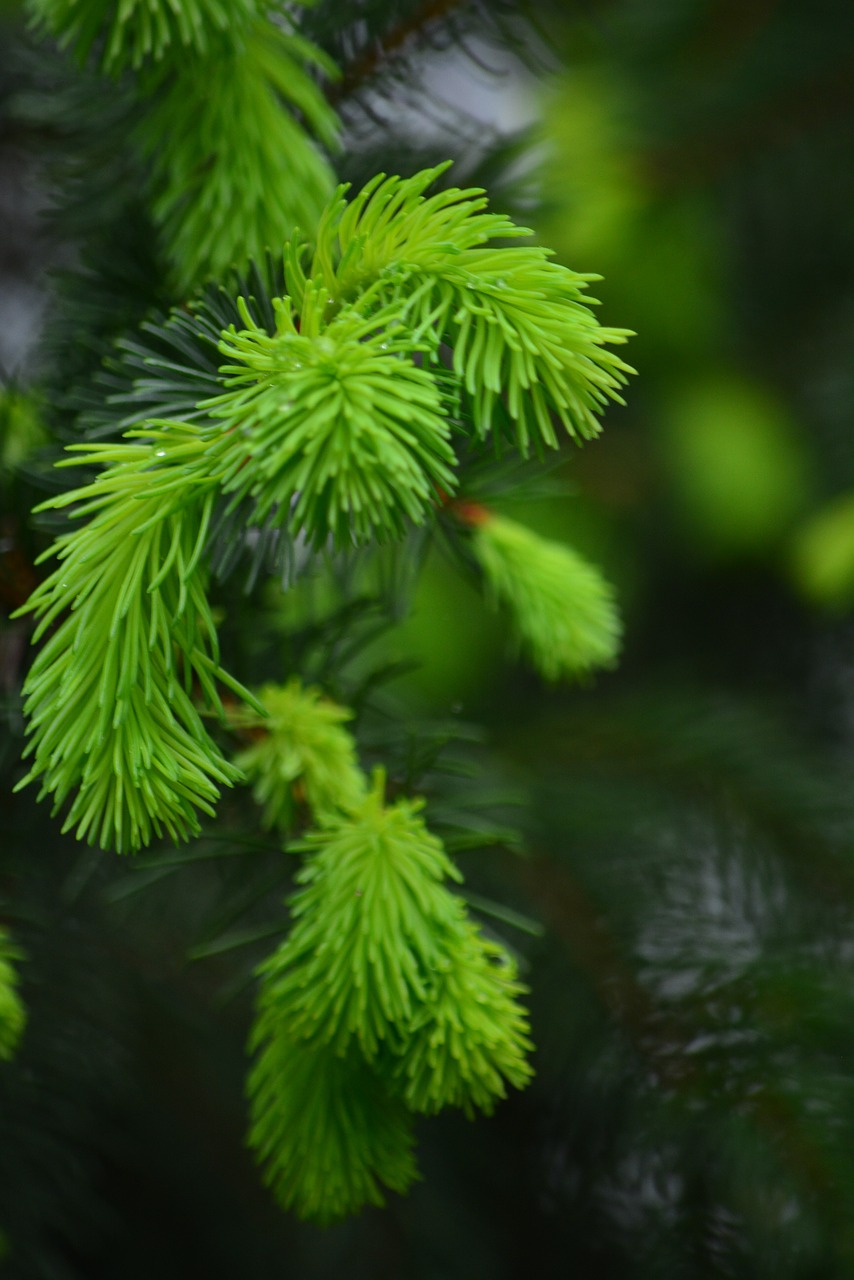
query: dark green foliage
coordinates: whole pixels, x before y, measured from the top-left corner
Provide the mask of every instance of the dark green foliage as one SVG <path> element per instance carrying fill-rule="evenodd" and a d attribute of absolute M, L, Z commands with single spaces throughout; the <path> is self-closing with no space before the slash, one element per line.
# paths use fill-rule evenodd
<path fill-rule="evenodd" d="M 26 1023 L 26 1013 L 17 990 L 18 980 L 17 962 L 21 960 L 21 953 L 4 932 L 0 932 L 0 1059 L 10 1059 L 15 1052 Z"/>

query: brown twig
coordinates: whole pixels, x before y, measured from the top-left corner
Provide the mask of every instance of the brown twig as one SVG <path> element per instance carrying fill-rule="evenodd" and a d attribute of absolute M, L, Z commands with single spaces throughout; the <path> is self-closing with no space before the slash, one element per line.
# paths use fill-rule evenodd
<path fill-rule="evenodd" d="M 328 93 L 329 100 L 334 103 L 349 96 L 364 84 L 378 74 L 382 66 L 411 40 L 432 24 L 444 18 L 453 10 L 469 2 L 469 0 L 427 0 L 417 11 L 392 28 L 377 42 L 344 70 L 342 78 L 330 87 Z"/>
<path fill-rule="evenodd" d="M 7 517 L 0 526 L 0 606 L 11 611 L 19 608 L 24 604 L 38 584 L 39 579 L 36 571 L 29 558 L 22 549 L 19 536 L 20 530 L 16 521 Z"/>

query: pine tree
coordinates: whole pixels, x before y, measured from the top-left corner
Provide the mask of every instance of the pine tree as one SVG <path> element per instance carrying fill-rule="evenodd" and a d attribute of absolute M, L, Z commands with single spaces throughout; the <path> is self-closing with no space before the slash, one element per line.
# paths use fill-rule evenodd
<path fill-rule="evenodd" d="M 851 907 L 845 725 L 827 725 L 770 640 L 808 644 L 816 601 L 845 608 L 852 576 L 845 467 L 835 503 L 812 505 L 806 449 L 775 387 L 772 341 L 731 358 L 740 314 L 760 315 L 794 366 L 808 348 L 792 320 L 786 331 L 750 231 L 754 199 L 787 244 L 772 157 L 748 179 L 739 165 L 743 104 L 799 88 L 780 50 L 802 46 L 804 65 L 826 66 L 833 42 L 785 6 L 753 48 L 730 14 L 726 38 L 700 6 L 595 4 L 586 17 L 551 5 L 256 0 L 32 0 L 9 22 L 7 120 L 37 155 L 56 267 L 31 372 L 3 387 L 1 407 L 3 761 L 7 783 L 0 969 L 0 1251 L 19 1275 L 266 1274 L 293 1257 L 294 1274 L 547 1276 L 846 1276 L 852 1257 L 847 977 Z M 413 141 L 404 108 L 438 105 L 430 67 L 509 54 L 552 83 L 548 151 L 471 123 L 460 107 Z M 475 630 L 481 696 L 467 725 L 446 692 L 431 709 L 407 659 L 444 639 L 460 662 Z M 732 293 L 721 251 L 728 216 L 758 300 Z M 727 628 L 738 590 L 750 599 L 746 639 Z M 812 724 L 786 724 L 780 705 L 796 688 Z M 717 116 L 718 65 L 742 67 Z M 168 1213 L 189 1221 L 189 1252 L 163 1224 Z M 822 237 L 843 281 L 850 246 Z"/>
<path fill-rule="evenodd" d="M 124 95 L 143 180 L 140 194 L 154 230 L 159 293 L 174 302 L 102 348 L 102 367 L 86 370 L 91 405 L 76 416 L 64 466 L 84 467 L 84 480 L 36 506 L 35 514 L 66 511 L 68 521 L 35 563 L 54 563 L 12 619 L 33 616 L 36 653 L 22 688 L 30 767 L 16 789 L 36 783 L 77 839 L 118 854 L 203 836 L 202 821 L 215 821 L 222 788 L 251 782 L 261 828 L 274 828 L 286 850 L 306 853 L 290 931 L 260 972 L 248 1136 L 282 1205 L 324 1222 L 383 1201 L 382 1187 L 403 1192 L 415 1176 L 411 1118 L 449 1106 L 483 1110 L 530 1079 L 528 1023 L 510 954 L 485 937 L 452 884 L 462 876 L 419 815 L 422 799 L 385 801 L 383 774 L 367 783 L 345 723 L 354 716 L 286 667 L 256 695 L 223 665 L 210 579 L 235 577 L 243 558 L 217 565 L 218 543 L 270 542 L 290 564 L 284 598 L 296 578 L 338 571 L 371 574 L 379 547 L 443 535 L 463 563 L 477 562 L 548 678 L 576 675 L 614 660 L 620 633 L 610 592 L 593 566 L 496 515 L 472 519 L 483 461 L 558 448 L 558 431 L 579 442 L 599 433 L 598 415 L 632 370 L 610 349 L 628 334 L 599 326 L 587 301 L 588 278 L 553 262 L 547 249 L 516 244 L 531 232 L 490 209 L 482 188 L 446 185 L 447 163 L 402 178 L 378 174 L 356 191 L 335 182 L 331 155 L 341 125 L 316 76 L 334 81 L 340 69 L 306 34 L 288 6 L 173 6 L 157 1 L 116 10 L 99 3 L 31 5 L 35 27 L 106 94 Z"/>

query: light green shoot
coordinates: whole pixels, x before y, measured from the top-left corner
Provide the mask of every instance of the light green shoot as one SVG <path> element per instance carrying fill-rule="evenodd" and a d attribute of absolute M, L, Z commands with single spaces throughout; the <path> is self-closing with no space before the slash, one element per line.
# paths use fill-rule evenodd
<path fill-rule="evenodd" d="M 196 810 L 211 814 L 220 789 L 240 776 L 211 740 L 194 705 L 196 690 L 214 712 L 223 714 L 215 682 L 221 681 L 249 697 L 219 666 L 217 636 L 206 594 L 202 554 L 215 496 L 213 483 L 190 484 L 185 473 L 202 446 L 198 431 L 178 426 L 150 432 L 148 440 L 118 445 L 78 446 L 86 462 L 94 458 L 108 465 L 91 484 L 43 504 L 46 509 L 75 504 L 74 518 L 89 517 L 85 525 L 60 536 L 48 553 L 60 562 L 20 612 L 33 612 L 39 620 L 33 639 L 46 637 L 23 687 L 33 763 L 21 786 L 40 778 L 42 795 L 53 794 L 56 810 L 76 791 L 63 830 L 74 829 L 78 838 L 122 851 L 138 848 L 165 832 L 176 842 L 200 831 Z"/>
<path fill-rule="evenodd" d="M 246 710 L 231 717 L 234 726 L 254 735 L 255 741 L 234 757 L 234 764 L 252 784 L 255 801 L 263 807 L 262 824 L 267 828 L 276 827 L 283 833 L 292 829 L 298 798 L 303 800 L 316 823 L 323 825 L 356 807 L 364 797 L 366 782 L 358 763 L 354 739 L 344 726 L 354 713 L 322 696 L 320 689 L 304 686 L 294 677 L 284 686 L 267 684 L 258 692 L 258 699 L 268 715 L 263 719 Z"/>
<path fill-rule="evenodd" d="M 595 668 L 612 666 L 619 650 L 621 627 L 612 590 L 599 571 L 570 547 L 544 538 L 506 517 L 485 512 L 475 525 L 471 547 L 485 574 L 487 588 L 493 600 L 508 609 L 516 639 L 527 652 L 538 669 L 548 680 L 579 677 Z"/>

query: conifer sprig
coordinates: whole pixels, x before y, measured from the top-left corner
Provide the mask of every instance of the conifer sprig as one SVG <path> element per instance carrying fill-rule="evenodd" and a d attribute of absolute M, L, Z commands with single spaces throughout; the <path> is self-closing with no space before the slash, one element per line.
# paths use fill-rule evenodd
<path fill-rule="evenodd" d="M 220 349 L 229 361 L 220 370 L 230 391 L 207 402 L 205 408 L 229 431 L 241 431 L 250 460 L 223 474 L 223 490 L 255 500 L 255 520 L 264 523 L 275 509 L 317 547 L 332 539 L 340 546 L 401 535 L 409 523 L 421 523 L 431 514 L 439 489 L 453 490 L 455 483 L 449 427 L 436 381 L 413 361 L 422 345 L 390 328 L 396 316 L 385 311 L 366 318 L 350 307 L 324 322 L 328 299 L 324 292 L 308 289 L 299 315 L 294 314 L 287 299 L 278 300 L 278 330 L 272 337 L 254 324 L 244 308 L 247 329 L 225 333 Z"/>
<path fill-rule="evenodd" d="M 351 711 L 323 697 L 319 688 L 304 688 L 296 676 L 284 686 L 268 684 L 260 690 L 257 698 L 268 714 L 264 720 L 247 709 L 229 717 L 234 726 L 257 734 L 257 740 L 234 757 L 234 764 L 253 786 L 253 796 L 262 809 L 262 825 L 267 828 L 276 827 L 283 833 L 292 829 L 297 800 L 297 787 L 315 822 L 322 825 L 357 807 L 365 792 L 365 779 L 357 761 L 355 741 L 344 725 L 354 717 Z"/>
<path fill-rule="evenodd" d="M 414 1155 L 413 1117 L 399 1097 L 394 1097 L 374 1070 L 356 1052 L 339 1057 L 324 1046 L 295 1037 L 273 989 L 262 989 L 250 1047 L 259 1053 L 246 1082 L 252 1116 L 248 1140 L 262 1166 L 264 1180 L 280 1204 L 305 1218 L 324 1224 L 357 1212 L 367 1205 L 383 1205 L 383 1188 L 403 1193 L 418 1176 Z"/>
<path fill-rule="evenodd" d="M 131 67 L 138 70 L 147 60 L 161 61 L 168 55 L 206 54 L 214 40 L 222 40 L 230 30 L 238 29 L 265 7 L 260 0 L 143 0 L 64 0 L 28 0 L 35 26 L 51 33 L 63 48 L 70 48 L 82 64 L 97 47 L 101 68 L 112 75 Z"/>
<path fill-rule="evenodd" d="M 416 333 L 433 331 L 453 349 L 452 366 L 467 394 L 477 434 L 484 438 L 493 430 L 498 402 L 502 400 L 509 414 L 517 447 L 526 454 L 532 446 L 557 446 L 553 415 L 575 440 L 594 436 L 600 430 L 597 416 L 609 400 L 621 401 L 619 389 L 632 369 L 606 347 L 626 341 L 629 331 L 601 328 L 592 313 L 586 287 L 596 276 L 580 274 L 551 261 L 550 251 L 540 247 L 487 246 L 491 240 L 531 236 L 532 232 L 502 215 L 486 212 L 487 198 L 480 188 L 442 190 L 426 197 L 425 192 L 448 165 L 442 165 L 407 179 L 379 175 L 349 202 L 343 200 L 344 189 L 319 224 L 310 271 L 311 279 L 322 281 L 331 296 L 349 300 L 363 295 L 395 303 L 402 311 L 401 319 Z"/>
<path fill-rule="evenodd" d="M 516 968 L 505 949 L 486 940 L 475 926 L 469 922 L 462 937 L 456 940 L 435 983 L 430 1000 L 423 1005 L 409 1026 L 409 1034 L 396 1069 L 401 1092 L 410 1109 L 433 1114 L 448 1106 L 461 1107 L 469 1117 L 478 1109 L 488 1114 L 506 1093 L 505 1081 L 521 1090 L 534 1074 L 526 1056 L 532 1049 L 527 1018 L 518 999 L 527 989 L 516 980 Z"/>
<path fill-rule="evenodd" d="M 462 877 L 420 817 L 422 802 L 405 800 L 385 805 L 380 773 L 362 802 L 292 847 L 308 855 L 297 878 L 302 886 L 290 901 L 294 923 L 289 937 L 261 967 L 258 1016 L 250 1045 L 257 1054 L 248 1082 L 252 1119 L 249 1139 L 282 1201 L 307 1216 L 327 1218 L 376 1201 L 377 1188 L 369 1173 L 390 1187 L 401 1190 L 412 1178 L 404 1119 L 407 1112 L 437 1112 L 447 1105 L 489 1112 L 508 1084 L 521 1089 L 530 1078 L 528 1024 L 511 960 L 501 948 L 485 941 L 468 918 L 464 901 L 446 886 Z M 311 1115 L 325 1104 L 334 1116 L 334 1140 L 329 1137 L 329 1121 L 318 1121 L 319 1139 L 311 1144 Z M 376 1114 L 384 1145 L 380 1152 L 361 1133 L 364 1118 Z M 332 1191 L 325 1193 L 318 1172 L 322 1168 Z M 349 1104 L 344 1109 L 338 1092 L 346 1087 Z"/>
<path fill-rule="evenodd" d="M 73 516 L 88 522 L 60 536 L 46 554 L 60 562 L 20 612 L 33 612 L 39 620 L 33 639 L 48 637 L 33 663 L 24 688 L 32 764 L 20 786 L 41 778 L 41 795 L 53 794 L 56 810 L 76 790 L 63 830 L 76 829 L 77 837 L 122 851 L 140 847 L 164 832 L 177 841 L 199 831 L 196 808 L 211 815 L 221 785 L 230 785 L 239 775 L 209 737 L 194 706 L 195 685 L 210 708 L 223 714 L 215 682 L 221 681 L 249 697 L 219 666 L 217 636 L 206 594 L 202 555 L 216 491 L 210 480 L 194 483 L 188 472 L 203 446 L 198 430 L 177 425 L 147 432 L 147 439 L 116 445 L 75 446 L 84 456 L 71 461 L 107 464 L 93 482 L 42 504 L 44 509 L 74 505 Z"/>
<path fill-rule="evenodd" d="M 514 964 L 504 949 L 483 937 L 453 885 L 463 878 L 423 819 L 420 799 L 386 800 L 381 772 L 370 785 L 359 768 L 346 712 L 294 680 L 253 697 L 223 670 L 207 590 L 209 538 L 216 520 L 292 539 L 307 555 L 401 538 L 454 499 L 460 453 L 476 459 L 488 437 L 523 454 L 597 434 L 599 414 L 632 372 L 611 349 L 627 332 L 597 325 L 586 290 L 592 278 L 556 265 L 543 248 L 515 243 L 532 233 L 489 208 L 480 188 L 428 192 L 445 165 L 405 179 L 380 175 L 348 201 L 321 149 L 335 146 L 339 122 L 317 83 L 337 68 L 299 33 L 289 0 L 29 0 L 43 28 L 122 83 L 141 108 L 129 142 L 146 161 L 148 212 L 161 235 L 169 293 L 183 297 L 237 265 L 253 283 L 241 298 L 223 289 L 146 326 L 157 354 L 126 339 L 107 377 L 127 380 L 113 401 L 129 411 L 121 443 L 80 445 L 70 462 L 99 466 L 95 479 L 43 505 L 69 511 L 73 522 L 45 555 L 57 563 L 22 612 L 34 613 L 39 650 L 25 685 L 31 781 L 68 812 L 63 830 L 122 852 L 165 834 L 178 841 L 200 831 L 200 814 L 212 815 L 220 790 L 247 773 L 267 825 L 290 831 L 296 802 L 304 801 L 315 825 L 292 849 L 306 856 L 291 901 L 292 931 L 261 968 L 248 1089 L 251 1111 L 249 1140 L 280 1203 L 306 1217 L 328 1222 L 407 1188 L 415 1177 L 412 1117 L 451 1106 L 484 1112 L 531 1077 L 528 1021 Z M 607 587 L 573 554 L 492 516 L 473 527 L 472 544 L 491 590 L 514 614 L 518 632 L 547 676 L 580 671 L 612 657 L 617 629 Z M 251 709 L 227 713 L 232 726 L 258 736 L 230 763 L 201 723 L 200 708 L 226 719 L 218 685 L 230 687 Z M 0 929 L 0 1057 L 10 1052 L 22 1025 L 11 949 Z"/>
<path fill-rule="evenodd" d="M 36 29 L 51 34 L 83 63 L 94 53 L 105 75 L 135 70 L 129 90 L 138 100 L 135 129 L 117 145 L 133 142 L 151 166 L 150 208 L 171 270 L 170 288 L 177 297 L 189 297 L 209 276 L 219 277 L 235 265 L 263 264 L 267 250 L 278 252 L 297 226 L 313 227 L 334 187 L 334 174 L 323 150 L 336 147 L 340 120 L 318 84 L 318 76 L 334 81 L 339 69 L 323 51 L 298 33 L 292 6 L 278 0 L 122 0 L 28 0 Z"/>
<path fill-rule="evenodd" d="M 527 652 L 540 672 L 549 680 L 578 677 L 597 667 L 608 667 L 615 661 L 619 648 L 621 625 L 612 589 L 597 569 L 568 546 L 543 538 L 522 525 L 479 506 L 461 504 L 459 509 L 473 527 L 472 550 L 484 573 L 488 591 L 494 602 L 508 609 L 516 639 Z"/>
<path fill-rule="evenodd" d="M 445 879 L 460 880 L 460 875 L 418 815 L 420 803 L 403 800 L 386 807 L 380 778 L 361 804 L 349 814 L 308 835 L 294 848 L 309 855 L 296 879 L 303 886 L 290 903 L 295 924 L 287 940 L 265 970 L 266 989 L 288 1013 L 295 1036 L 316 1037 L 339 1055 L 355 1045 L 368 1060 L 374 1059 L 383 1046 L 397 1047 L 417 1009 L 427 998 L 434 969 L 443 962 L 449 936 L 463 935 L 465 904 L 445 888 Z"/>
<path fill-rule="evenodd" d="M 293 240 L 285 253 L 283 294 L 236 301 L 240 321 L 216 331 L 204 306 L 166 327 L 180 359 L 153 359 L 162 376 L 142 379 L 141 399 L 188 405 L 185 423 L 149 419 L 119 445 L 84 446 L 85 457 L 105 467 L 93 484 L 49 503 L 89 519 L 54 544 L 60 564 L 27 606 L 41 618 L 37 638 L 58 623 L 35 662 L 26 686 L 33 764 L 29 774 L 60 805 L 78 788 L 66 823 L 82 837 L 123 848 L 140 847 L 162 830 L 179 840 L 199 828 L 194 806 L 210 814 L 219 786 L 236 777 L 202 727 L 192 700 L 196 686 L 213 711 L 221 712 L 215 681 L 231 683 L 218 664 L 216 636 L 205 596 L 205 544 L 217 497 L 226 494 L 229 517 L 245 509 L 247 523 L 302 537 L 312 549 L 384 542 L 428 521 L 457 488 L 453 432 L 470 448 L 472 435 L 487 434 L 500 393 L 522 454 L 532 440 L 556 445 L 551 412 L 577 435 L 594 431 L 593 409 L 623 381 L 628 368 L 602 348 L 626 335 L 600 329 L 579 298 L 585 280 L 548 261 L 545 250 L 483 247 L 493 238 L 529 234 L 502 216 L 488 213 L 480 190 L 423 193 L 441 170 L 429 170 L 411 179 L 377 178 L 348 204 L 340 193 L 320 220 L 312 253 Z M 473 546 L 494 596 L 510 608 L 519 635 L 544 673 L 552 679 L 611 662 L 619 627 L 607 585 L 578 556 L 497 517 L 475 530 Z M 444 361 L 442 343 L 453 345 L 451 368 Z M 218 339 L 220 364 L 210 365 L 212 344 Z M 198 399 L 191 398 L 198 365 Z"/>
<path fill-rule="evenodd" d="M 312 75 L 317 71 L 333 79 L 338 70 L 322 52 L 298 34 L 263 18 L 214 48 L 207 56 L 183 61 L 162 84 L 139 119 L 137 134 L 142 151 L 150 157 L 154 175 L 153 213 L 174 269 L 174 285 L 180 296 L 188 296 L 209 276 L 220 277 L 235 265 L 264 262 L 267 250 L 278 251 L 297 226 L 313 227 L 334 187 L 333 171 L 318 144 L 335 147 L 339 121 Z"/>
<path fill-rule="evenodd" d="M 244 329 L 232 325 L 222 336 L 224 393 L 204 403 L 209 413 L 249 436 L 253 463 L 225 477 L 225 488 L 256 501 L 260 521 L 275 507 L 292 509 L 293 522 L 318 547 L 330 536 L 339 544 L 400 536 L 407 523 L 424 521 L 438 495 L 455 491 L 449 421 L 461 396 L 479 436 L 486 436 L 498 420 L 512 422 L 515 444 L 524 455 L 532 444 L 558 446 L 553 414 L 576 439 L 599 431 L 595 414 L 618 390 L 630 370 L 605 346 L 625 340 L 626 331 L 602 329 L 581 299 L 587 279 L 549 261 L 542 248 L 483 248 L 488 240 L 531 234 L 502 215 L 488 213 L 481 189 L 423 194 L 444 166 L 405 179 L 378 177 L 347 203 L 343 187 L 321 217 L 312 248 L 293 240 L 284 257 L 285 296 L 272 300 L 278 321 L 273 335 L 261 327 L 243 302 Z M 450 371 L 440 365 L 443 341 L 453 349 Z"/>

